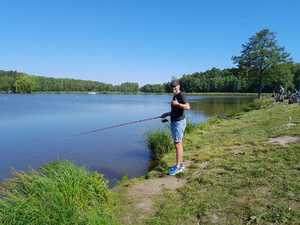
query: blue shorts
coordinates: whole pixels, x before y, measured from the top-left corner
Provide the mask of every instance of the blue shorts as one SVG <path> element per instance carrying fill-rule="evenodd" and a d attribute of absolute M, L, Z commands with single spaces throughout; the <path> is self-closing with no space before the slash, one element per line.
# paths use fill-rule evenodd
<path fill-rule="evenodd" d="M 171 123 L 171 131 L 173 139 L 175 143 L 179 143 L 182 142 L 184 136 L 184 132 L 186 127 L 186 119 L 181 120 L 172 122 Z"/>

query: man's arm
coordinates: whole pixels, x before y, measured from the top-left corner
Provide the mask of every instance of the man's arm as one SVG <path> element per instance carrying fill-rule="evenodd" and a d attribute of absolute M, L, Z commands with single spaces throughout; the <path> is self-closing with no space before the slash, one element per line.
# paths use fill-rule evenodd
<path fill-rule="evenodd" d="M 161 116 L 161 118 L 165 118 L 171 115 L 171 112 L 166 112 L 167 113 L 163 113 Z"/>
<path fill-rule="evenodd" d="M 182 103 L 180 103 L 177 101 L 176 100 L 172 101 L 172 105 L 176 107 L 184 110 L 188 110 L 191 109 L 190 104 L 188 103 L 184 94 L 181 94 L 180 96 L 181 100 L 179 101 Z"/>
<path fill-rule="evenodd" d="M 172 104 L 174 106 L 178 108 L 186 110 L 190 110 L 191 108 L 189 103 L 184 103 L 184 104 L 176 102 L 178 101 L 173 101 Z"/>

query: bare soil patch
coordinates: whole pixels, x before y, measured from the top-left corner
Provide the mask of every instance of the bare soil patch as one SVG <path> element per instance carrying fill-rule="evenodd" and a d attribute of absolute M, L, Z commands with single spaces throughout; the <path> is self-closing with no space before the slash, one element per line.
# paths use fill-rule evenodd
<path fill-rule="evenodd" d="M 168 191 L 173 191 L 181 187 L 183 187 L 186 182 L 186 180 L 184 179 L 180 179 L 173 176 L 168 176 L 164 177 L 158 178 L 153 178 L 133 185 L 129 187 L 128 193 L 128 197 L 134 201 L 135 203 L 136 208 L 140 210 L 145 213 L 152 213 L 153 199 L 156 197 L 160 195 L 165 191 L 170 190 Z"/>
<path fill-rule="evenodd" d="M 281 137 L 271 138 L 269 139 L 269 143 L 284 145 L 291 143 L 299 143 L 300 141 L 300 136 L 279 136 Z"/>

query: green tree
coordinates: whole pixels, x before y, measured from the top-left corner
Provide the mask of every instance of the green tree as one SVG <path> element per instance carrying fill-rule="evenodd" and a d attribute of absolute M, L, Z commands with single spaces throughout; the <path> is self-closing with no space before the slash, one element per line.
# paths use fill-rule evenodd
<path fill-rule="evenodd" d="M 10 92 L 8 91 L 12 90 L 11 83 L 10 84 L 9 80 L 10 82 L 9 77 L 4 76 L 0 76 L 0 91 Z"/>
<path fill-rule="evenodd" d="M 35 89 L 35 83 L 34 79 L 28 76 L 21 76 L 17 78 L 14 85 L 16 94 L 17 93 L 32 93 Z"/>
<path fill-rule="evenodd" d="M 138 83 L 126 82 L 124 83 L 123 83 L 117 87 L 118 91 L 125 92 L 129 92 L 127 93 L 131 92 L 132 93 L 137 92 L 139 91 L 139 87 Z"/>
<path fill-rule="evenodd" d="M 141 92 L 156 93 L 161 93 L 165 92 L 165 86 L 161 84 L 147 84 L 142 87 L 140 89 Z"/>
<path fill-rule="evenodd" d="M 263 29 L 250 38 L 248 43 L 242 45 L 241 55 L 232 57 L 233 62 L 238 65 L 240 69 L 246 70 L 251 77 L 255 80 L 258 86 L 258 97 L 260 98 L 262 91 L 268 75 L 271 75 L 270 70 L 274 67 L 280 64 L 285 64 L 291 62 L 291 59 L 289 53 L 287 53 L 283 47 L 278 46 L 275 33 L 272 32 L 267 29 Z"/>
<path fill-rule="evenodd" d="M 299 64 L 294 64 L 293 71 L 294 75 L 294 79 L 293 80 L 295 88 L 299 90 L 300 92 L 300 64 L 298 63 Z"/>
<path fill-rule="evenodd" d="M 268 76 L 270 79 L 271 80 L 267 81 L 267 86 L 269 86 L 269 91 L 271 92 L 274 88 L 274 86 L 278 86 L 281 85 L 287 90 L 291 90 L 294 88 L 293 77 L 294 77 L 293 70 L 293 64 L 281 64 L 274 66 L 270 72 L 271 74 L 272 75 Z"/>

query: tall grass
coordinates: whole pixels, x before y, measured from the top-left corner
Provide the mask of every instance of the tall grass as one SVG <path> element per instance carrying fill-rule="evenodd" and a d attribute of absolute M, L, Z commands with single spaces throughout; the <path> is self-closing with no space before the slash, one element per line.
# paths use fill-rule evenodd
<path fill-rule="evenodd" d="M 171 133 L 166 130 L 157 130 L 148 134 L 147 141 L 148 148 L 150 149 L 152 157 L 153 160 L 157 160 L 161 159 L 163 155 L 171 151 L 174 147 L 174 146 L 171 135 L 169 134 Z"/>
<path fill-rule="evenodd" d="M 165 129 L 166 130 L 158 130 L 148 133 L 147 140 L 147 145 L 151 152 L 152 158 L 154 160 L 160 160 L 163 156 L 164 154 L 168 153 L 174 149 L 174 145 L 173 140 L 169 131 Z M 191 123 L 193 122 L 188 121 L 186 126 L 185 133 L 191 133 L 197 126 L 198 125 Z"/>
<path fill-rule="evenodd" d="M 186 128 L 185 129 L 185 133 L 189 134 L 190 133 L 194 131 L 196 129 L 197 125 L 197 124 L 190 122 L 192 121 L 187 121 Z"/>
<path fill-rule="evenodd" d="M 107 183 L 99 173 L 90 173 L 83 168 L 76 166 L 70 162 L 66 161 L 61 161 L 46 165 L 38 171 L 32 171 L 28 173 L 15 173 L 14 177 L 0 185 L 0 224 L 3 225 L 90 225 L 101 225 L 116 224 L 111 213 L 111 194 L 107 187 Z"/>
<path fill-rule="evenodd" d="M 273 104 L 274 102 L 275 101 L 271 98 L 263 98 L 259 99 L 256 99 L 245 107 L 243 110 L 243 111 L 247 112 L 252 110 L 256 110 L 260 109 L 265 108 Z"/>

